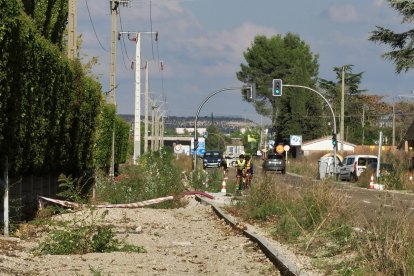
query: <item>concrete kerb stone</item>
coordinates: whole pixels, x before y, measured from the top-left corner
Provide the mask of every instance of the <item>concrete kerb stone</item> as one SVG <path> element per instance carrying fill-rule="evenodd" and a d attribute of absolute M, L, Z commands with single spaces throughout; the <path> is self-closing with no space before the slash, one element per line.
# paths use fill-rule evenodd
<path fill-rule="evenodd" d="M 247 228 L 243 230 L 243 234 L 249 238 L 249 239 L 258 244 L 261 249 L 264 253 L 269 259 L 279 270 L 283 275 L 310 275 L 310 274 L 303 272 L 301 268 L 291 261 L 278 250 L 271 245 L 265 238 L 257 234 L 257 233 L 252 225 L 246 224 Z M 200 197 L 201 196 L 196 195 L 195 199 L 204 205 L 210 205 L 214 211 L 220 218 L 225 220 L 231 226 L 236 228 L 237 222 L 234 216 L 226 213 L 213 202 L 212 200 Z"/>

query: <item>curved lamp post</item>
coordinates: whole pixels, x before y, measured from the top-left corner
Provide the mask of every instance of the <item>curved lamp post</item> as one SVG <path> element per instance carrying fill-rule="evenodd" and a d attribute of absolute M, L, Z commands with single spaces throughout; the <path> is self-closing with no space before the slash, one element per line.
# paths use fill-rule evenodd
<path fill-rule="evenodd" d="M 227 91 L 246 89 L 246 88 L 250 89 L 250 97 L 248 98 L 252 99 L 253 98 L 254 90 L 254 85 L 253 84 L 249 85 L 240 87 L 233 87 L 223 88 L 216 91 L 207 96 L 199 106 L 197 111 L 196 113 L 194 125 L 194 141 L 193 166 L 193 170 L 195 170 L 197 166 L 197 150 L 196 146 L 197 136 L 197 127 L 198 117 L 201 110 L 204 105 L 204 104 L 208 102 L 210 98 L 222 92 Z"/>
<path fill-rule="evenodd" d="M 325 101 L 329 108 L 332 114 L 333 120 L 333 134 L 335 135 L 337 134 L 336 121 L 335 115 L 333 110 L 330 104 L 326 98 L 319 92 L 309 87 L 298 85 L 289 85 L 283 84 L 283 86 L 290 87 L 302 88 L 307 89 L 319 95 Z M 333 148 L 334 160 L 334 174 L 336 174 L 336 158 L 337 152 L 337 148 L 336 144 Z"/>

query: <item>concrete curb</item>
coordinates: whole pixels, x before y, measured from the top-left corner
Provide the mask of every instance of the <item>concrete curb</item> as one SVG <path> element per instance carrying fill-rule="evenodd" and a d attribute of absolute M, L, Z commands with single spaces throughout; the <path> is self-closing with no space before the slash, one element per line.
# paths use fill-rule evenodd
<path fill-rule="evenodd" d="M 252 225 L 246 224 L 247 228 L 243 230 L 243 234 L 249 238 L 249 239 L 258 244 L 262 251 L 277 268 L 278 268 L 282 275 L 311 275 L 303 271 L 293 262 L 280 252 L 281 250 L 272 246 L 265 238 L 257 234 L 256 230 Z M 197 195 L 196 200 L 205 205 L 210 205 L 215 212 L 220 218 L 224 219 L 227 223 L 233 227 L 237 228 L 237 222 L 236 218 L 231 215 L 226 213 L 214 203 L 211 200 L 203 198 Z"/>

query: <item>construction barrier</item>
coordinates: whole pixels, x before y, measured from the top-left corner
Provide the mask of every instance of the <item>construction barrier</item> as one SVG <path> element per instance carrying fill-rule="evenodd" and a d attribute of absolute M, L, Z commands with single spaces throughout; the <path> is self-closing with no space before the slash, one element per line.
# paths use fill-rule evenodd
<path fill-rule="evenodd" d="M 170 196 L 153 199 L 148 200 L 140 202 L 131 203 L 123 204 L 101 204 L 97 205 L 91 204 L 80 204 L 73 202 L 55 199 L 39 196 L 39 209 L 43 208 L 43 204 L 42 200 L 52 202 L 60 205 L 66 207 L 80 209 L 88 207 L 95 208 L 139 208 L 155 204 L 174 199 L 174 197 Z M 204 192 L 193 191 L 191 192 L 185 192 L 180 195 L 182 196 L 193 195 L 198 194 L 202 196 L 207 197 L 214 200 L 214 197 Z"/>

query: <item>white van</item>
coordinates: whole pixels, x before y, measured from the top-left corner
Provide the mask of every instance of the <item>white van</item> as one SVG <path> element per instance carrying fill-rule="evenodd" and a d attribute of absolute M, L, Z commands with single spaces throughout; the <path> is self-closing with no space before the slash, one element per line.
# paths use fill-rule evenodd
<path fill-rule="evenodd" d="M 356 181 L 363 171 L 365 171 L 368 166 L 373 163 L 377 163 L 377 156 L 373 155 L 348 155 L 350 156 L 346 156 L 341 164 L 339 164 L 339 180 L 346 180 L 354 182 Z"/>

